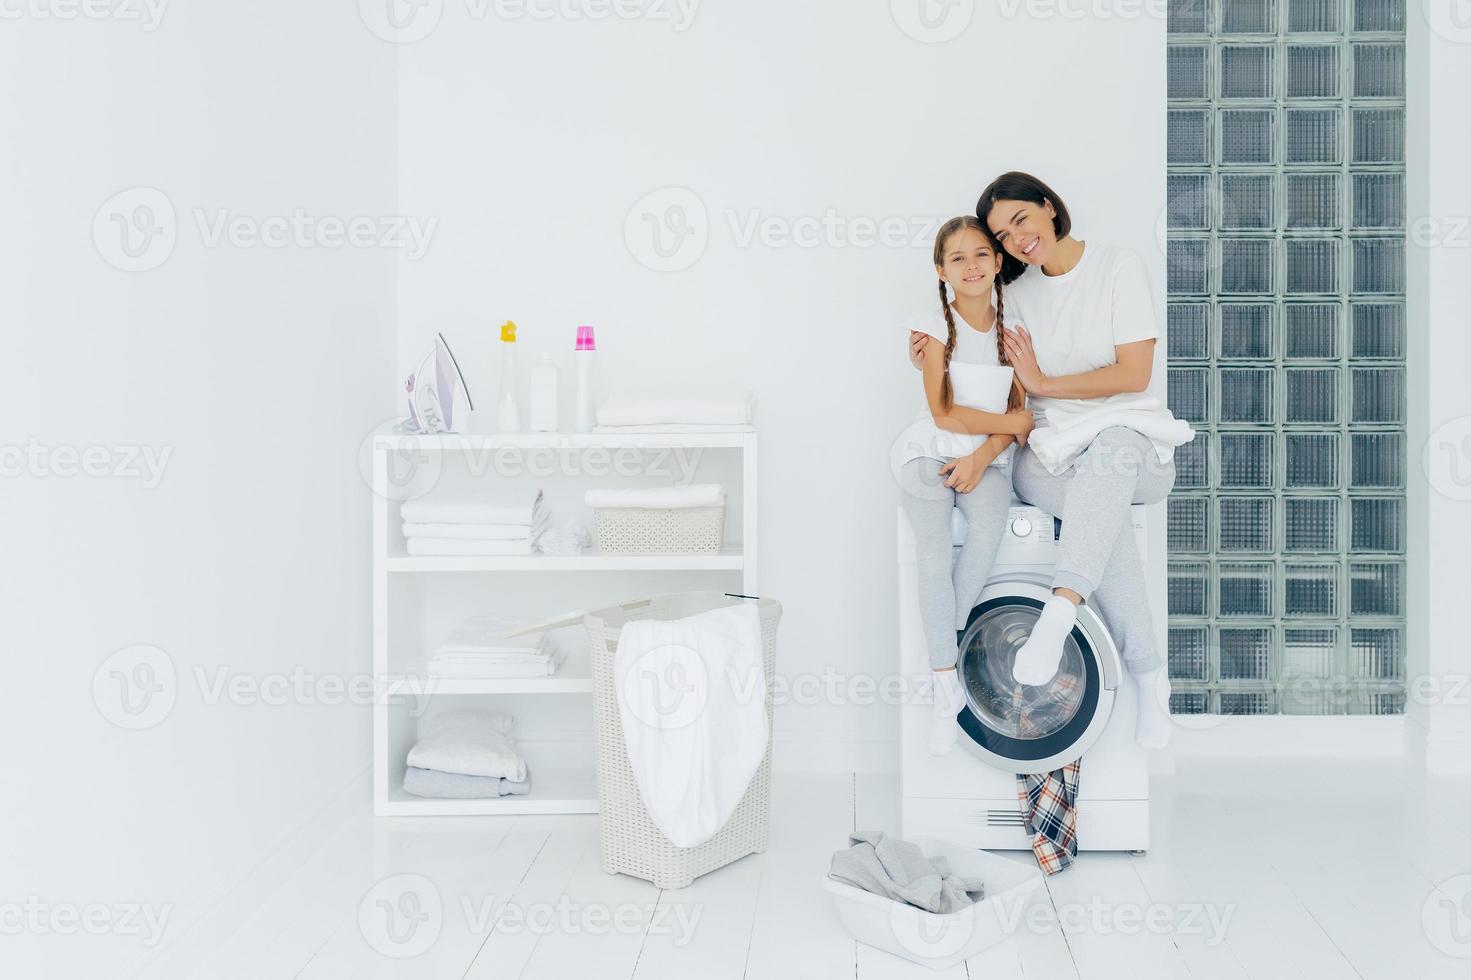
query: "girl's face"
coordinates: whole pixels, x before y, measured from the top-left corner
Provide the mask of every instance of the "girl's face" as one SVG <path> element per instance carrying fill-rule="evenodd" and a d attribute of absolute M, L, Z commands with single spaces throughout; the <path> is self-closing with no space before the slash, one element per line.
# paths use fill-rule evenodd
<path fill-rule="evenodd" d="M 943 264 L 935 268 L 940 279 L 950 284 L 957 297 L 981 298 L 989 296 L 993 288 L 994 280 L 1000 269 L 1001 259 L 985 236 L 974 228 L 961 228 L 944 243 L 942 258 Z"/>
<path fill-rule="evenodd" d="M 993 204 L 987 220 L 988 226 L 1007 253 L 1027 265 L 1043 265 L 1054 251 L 1057 241 L 1053 220 L 1057 214 L 1049 201 L 1039 205 L 1031 202 L 1012 200 L 998 200 Z"/>

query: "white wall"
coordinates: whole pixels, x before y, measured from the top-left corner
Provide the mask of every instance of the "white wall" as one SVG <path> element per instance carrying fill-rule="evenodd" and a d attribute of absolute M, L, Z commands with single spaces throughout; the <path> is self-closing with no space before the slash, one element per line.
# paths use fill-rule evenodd
<path fill-rule="evenodd" d="M 1471 187 L 1465 179 L 1464 162 L 1471 153 L 1471 135 L 1464 125 L 1464 95 L 1471 83 L 1471 27 L 1451 21 L 1451 5 L 1428 5 L 1434 20 L 1417 11 L 1407 21 L 1408 90 L 1407 173 L 1410 244 L 1407 249 L 1409 438 L 1408 551 L 1408 716 L 1426 738 L 1427 762 L 1433 770 L 1466 769 L 1471 765 L 1471 652 L 1466 642 L 1463 615 L 1471 578 L 1464 551 L 1471 534 L 1471 402 L 1466 392 L 1466 365 L 1471 362 L 1471 334 L 1466 327 L 1466 310 L 1471 307 L 1471 247 Z"/>
<path fill-rule="evenodd" d="M 495 394 L 494 327 L 515 318 L 528 349 L 566 351 L 580 322 L 597 326 L 604 373 L 622 383 L 656 384 L 670 377 L 740 379 L 757 388 L 761 436 L 762 590 L 786 604 L 778 663 L 789 679 L 825 670 L 884 676 L 896 668 L 894 513 L 897 498 L 885 451 L 921 401 L 918 379 L 904 358 L 898 313 L 936 302 L 928 253 L 938 220 L 971 210 L 987 179 L 1008 168 L 1035 171 L 1065 195 L 1081 238 L 1131 245 L 1151 264 L 1163 321 L 1164 21 L 1124 2 L 1114 18 L 1063 18 L 1057 10 L 1108 9 L 1112 4 L 929 4 L 965 30 L 947 43 L 923 43 L 901 30 L 892 12 L 919 9 L 907 4 L 700 4 L 685 31 L 667 19 L 537 20 L 446 0 L 441 18 L 423 38 L 399 47 L 400 208 L 441 220 L 434 248 L 424 260 L 400 262 L 400 367 L 407 367 L 437 328 L 446 331 L 485 403 Z M 818 703 L 778 711 L 779 765 L 891 766 L 896 713 L 882 706 Z M 693 230 L 662 272 L 646 223 L 663 221 L 666 246 L 679 226 Z M 1150 569 L 1163 639 L 1164 540 L 1161 506 Z M 888 220 L 905 229 L 898 247 L 854 244 Z M 745 237 L 752 222 L 770 218 L 781 238 Z M 816 248 L 791 242 L 815 231 Z"/>
<path fill-rule="evenodd" d="M 300 666 L 313 675 L 345 677 L 369 669 L 368 493 L 357 472 L 356 448 L 365 431 L 392 411 L 392 254 L 384 249 L 205 245 L 194 210 L 227 208 L 253 222 L 300 208 L 314 217 L 387 214 L 393 205 L 392 50 L 364 30 L 353 7 L 256 0 L 225 5 L 169 5 L 152 29 L 125 18 L 146 8 L 88 5 L 108 17 L 78 16 L 78 5 L 8 4 L 0 31 L 0 173 L 3 354 L 0 605 L 5 670 L 0 706 L 8 769 L 0 814 L 0 901 L 58 907 L 141 902 L 168 916 L 162 943 L 147 949 L 140 936 L 26 935 L 0 937 L 4 976 L 113 976 L 191 938 L 188 931 L 368 765 L 368 708 L 314 706 L 291 694 L 286 705 L 206 703 L 194 670 L 265 681 Z M 93 675 L 113 652 L 140 643 L 163 650 L 177 678 L 151 703 L 173 709 L 146 731 L 117 727 L 120 688 L 111 677 L 94 703 Z M 173 251 L 153 269 L 126 273 L 111 210 L 132 218 L 135 199 L 111 196 L 139 185 L 163 190 L 173 205 Z M 65 470 L 68 450 L 92 447 L 101 469 L 134 446 L 171 454 L 155 487 L 127 474 L 59 476 L 15 457 L 29 443 Z M 144 265 L 164 258 L 162 236 L 139 254 Z"/>
<path fill-rule="evenodd" d="M 1083 237 L 1131 245 L 1150 261 L 1162 301 L 1163 20 L 1152 17 L 1062 19 L 1051 4 L 949 5 L 955 38 L 931 45 L 905 34 L 885 5 L 648 5 L 644 19 L 538 19 L 469 0 L 423 5 L 440 23 L 414 44 L 415 25 L 384 28 L 377 4 L 302 5 L 268 0 L 205 7 L 154 5 L 7 5 L 0 47 L 7 97 L 0 111 L 5 288 L 0 297 L 5 363 L 0 612 L 9 683 L 0 684 L 0 725 L 12 749 L 0 842 L 5 892 L 53 908 L 143 903 L 168 920 L 160 945 L 146 949 L 139 935 L 6 938 L 6 975 L 74 976 L 116 971 L 209 938 L 233 900 L 368 764 L 367 707 L 319 703 L 369 667 L 367 496 L 355 458 L 362 435 L 396 409 L 395 381 L 437 328 L 451 336 L 484 398 L 495 323 L 514 316 L 531 351 L 567 347 L 576 323 L 598 325 L 605 373 L 629 383 L 679 376 L 742 379 L 760 392 L 763 592 L 783 598 L 782 672 L 886 675 L 894 664 L 893 488 L 884 452 L 920 399 L 895 316 L 932 298 L 927 241 L 937 220 L 970 210 L 982 183 L 1003 168 L 1034 169 L 1065 193 Z M 788 705 L 776 719 L 786 764 L 889 766 L 895 718 L 884 706 Z M 223 208 L 251 233 L 274 217 L 438 221 L 428 252 L 413 262 L 378 244 L 344 248 L 331 228 L 298 229 L 283 247 L 208 236 Z M 641 214 L 671 221 L 670 200 L 691 205 L 698 261 L 658 273 Z M 208 702 L 210 681 L 272 684 L 300 667 L 310 679 L 279 704 Z M 766 218 L 771 233 L 819 231 L 816 247 L 740 237 Z M 119 694 L 162 715 L 136 732 Z M 138 477 L 133 450 L 168 454 L 160 471 Z M 122 687 L 152 665 L 157 696 Z M 900 245 L 860 243 L 897 221 Z M 87 450 L 96 475 L 58 475 Z M 693 191 L 686 197 L 641 199 L 668 186 Z"/>

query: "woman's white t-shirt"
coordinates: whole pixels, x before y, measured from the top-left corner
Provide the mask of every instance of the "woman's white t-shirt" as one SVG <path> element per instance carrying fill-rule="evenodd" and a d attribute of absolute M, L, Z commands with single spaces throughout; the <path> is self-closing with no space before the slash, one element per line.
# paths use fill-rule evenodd
<path fill-rule="evenodd" d="M 1027 327 L 1041 373 L 1050 377 L 1079 374 L 1118 363 L 1115 346 L 1157 337 L 1159 333 L 1152 292 L 1143 261 L 1131 249 L 1087 243 L 1077 264 L 1066 273 L 1049 277 L 1038 267 L 1031 267 L 1004 289 L 1008 327 L 1014 319 Z M 1095 410 L 1130 408 L 1153 396 L 1148 392 L 1123 392 L 1092 398 L 1054 398 L 1031 395 L 1028 400 L 1038 426 L 1067 424 Z M 1173 418 L 1162 404 L 1157 413 L 1164 418 Z M 1157 390 L 1153 373 L 1150 387 Z"/>
<path fill-rule="evenodd" d="M 999 363 L 994 325 L 985 332 L 977 330 L 952 309 L 956 331 L 956 346 L 950 360 L 949 370 L 955 404 L 988 412 L 1004 413 L 1012 383 L 1013 369 Z M 896 468 L 916 458 L 947 460 L 970 454 L 984 444 L 988 436 L 945 430 L 936 425 L 930 412 L 926 411 L 901 434 L 894 446 L 893 464 Z M 948 341 L 948 332 L 943 313 L 938 310 L 910 318 L 905 328 L 906 336 L 910 330 L 925 332 L 942 346 Z M 1008 464 L 1016 449 L 1012 443 L 989 465 L 996 466 Z"/>

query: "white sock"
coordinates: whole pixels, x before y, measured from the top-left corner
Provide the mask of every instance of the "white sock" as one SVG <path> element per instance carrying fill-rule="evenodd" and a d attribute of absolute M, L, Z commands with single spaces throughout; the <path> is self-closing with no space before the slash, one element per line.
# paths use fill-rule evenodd
<path fill-rule="evenodd" d="M 930 752 L 935 755 L 946 755 L 953 747 L 958 737 L 958 725 L 955 719 L 966 699 L 960 683 L 957 670 L 952 670 L 932 671 L 932 686 L 933 690 L 931 724 L 928 746 Z"/>
<path fill-rule="evenodd" d="M 1164 748 L 1170 741 L 1172 730 L 1169 712 L 1170 685 L 1165 667 L 1160 667 L 1147 673 L 1140 674 L 1130 673 L 1137 691 L 1136 742 L 1146 749 Z"/>
<path fill-rule="evenodd" d="M 1055 593 L 1047 601 L 1028 639 L 1016 655 L 1013 671 L 1013 680 L 1026 685 L 1041 685 L 1051 680 L 1056 674 L 1065 642 L 1076 621 L 1076 606 L 1069 598 Z"/>

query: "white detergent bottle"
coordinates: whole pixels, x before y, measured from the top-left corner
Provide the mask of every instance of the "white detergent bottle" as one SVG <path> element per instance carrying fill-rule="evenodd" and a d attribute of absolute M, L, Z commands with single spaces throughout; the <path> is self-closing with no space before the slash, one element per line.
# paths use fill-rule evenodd
<path fill-rule="evenodd" d="M 520 431 L 520 420 L 517 387 L 518 381 L 515 362 L 516 324 L 512 321 L 506 321 L 501 327 L 500 339 L 503 345 L 501 383 L 501 387 L 498 399 L 497 431 L 505 433 Z"/>
<path fill-rule="evenodd" d="M 593 429 L 596 418 L 593 387 L 594 382 L 593 367 L 596 350 L 593 326 L 578 326 L 574 354 L 577 384 L 576 393 L 575 427 L 577 432 L 589 432 Z"/>
<path fill-rule="evenodd" d="M 537 356 L 531 371 L 530 416 L 530 429 L 537 432 L 555 432 L 558 428 L 558 369 L 551 355 L 544 352 Z"/>

